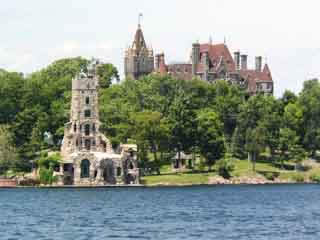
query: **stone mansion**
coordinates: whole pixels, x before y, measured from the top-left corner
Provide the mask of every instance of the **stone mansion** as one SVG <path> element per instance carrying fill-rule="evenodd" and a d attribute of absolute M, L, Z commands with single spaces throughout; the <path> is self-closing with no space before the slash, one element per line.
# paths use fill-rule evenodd
<path fill-rule="evenodd" d="M 154 56 L 153 50 L 147 47 L 140 24 L 139 23 L 132 46 L 127 49 L 125 53 L 124 64 L 125 77 L 138 80 L 141 76 L 155 72 L 161 74 L 168 74 L 180 79 L 189 80 L 196 77 L 202 80 L 213 83 L 219 79 L 223 79 L 233 84 L 237 84 L 246 89 L 250 95 L 254 95 L 260 92 L 267 94 L 273 94 L 274 86 L 272 76 L 268 64 L 262 64 L 262 57 L 258 55 L 255 59 L 255 69 L 248 68 L 247 60 L 248 56 L 239 52 L 241 51 L 234 52 L 233 58 L 226 43 L 218 44 L 213 44 L 212 41 L 203 44 L 197 43 L 192 44 L 190 60 L 184 63 L 174 64 L 166 64 L 164 53 L 158 54 Z"/>

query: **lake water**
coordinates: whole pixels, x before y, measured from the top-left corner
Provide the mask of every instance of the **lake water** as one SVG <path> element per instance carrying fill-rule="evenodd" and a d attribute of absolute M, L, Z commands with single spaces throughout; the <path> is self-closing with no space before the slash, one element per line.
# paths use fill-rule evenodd
<path fill-rule="evenodd" d="M 320 238 L 320 185 L 266 185 L 264 186 L 220 186 L 198 187 L 168 188 L 111 188 L 89 189 L 0 189 L 0 239 L 14 239 L 18 240 L 25 239 L 83 240 L 88 239 L 186 239 L 234 239 L 238 240 L 247 239 L 273 239 L 304 240 Z"/>

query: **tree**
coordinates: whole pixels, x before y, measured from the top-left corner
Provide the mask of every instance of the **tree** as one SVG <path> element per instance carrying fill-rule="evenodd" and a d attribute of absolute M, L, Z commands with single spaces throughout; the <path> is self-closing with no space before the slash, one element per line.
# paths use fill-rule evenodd
<path fill-rule="evenodd" d="M 112 82 L 117 81 L 115 82 L 119 82 L 119 76 L 117 68 L 113 65 L 109 63 L 105 64 L 102 64 L 98 66 L 97 73 L 99 77 L 99 84 L 100 88 L 107 88 L 111 86 Z"/>
<path fill-rule="evenodd" d="M 200 150 L 200 153 L 206 158 L 208 167 L 210 172 L 212 165 L 224 155 L 225 149 L 223 131 L 223 124 L 216 113 L 208 109 L 204 109 L 199 112 L 197 116 L 197 144 Z"/>
<path fill-rule="evenodd" d="M 11 136 L 8 130 L 8 126 L 0 125 L 0 175 L 6 173 L 6 171 L 10 169 L 15 168 L 18 161 L 18 156 L 15 148 L 12 142 Z"/>
<path fill-rule="evenodd" d="M 311 156 L 315 157 L 317 151 L 320 147 L 320 124 L 319 126 L 320 118 L 320 82 L 316 79 L 311 79 L 313 80 L 305 81 L 303 89 L 299 97 L 298 102 L 299 106 L 301 106 L 302 110 L 302 122 L 300 131 L 299 131 L 302 143 L 304 148 L 311 153 Z"/>
<path fill-rule="evenodd" d="M 252 169 L 255 173 L 255 165 L 260 153 L 262 152 L 265 146 L 265 130 L 262 126 L 258 126 L 255 128 L 248 128 L 246 132 L 246 141 L 245 148 L 248 153 L 248 161 L 251 161 L 252 165 Z"/>
<path fill-rule="evenodd" d="M 218 174 L 224 178 L 228 179 L 231 177 L 231 173 L 234 169 L 234 159 L 232 156 L 232 154 L 227 151 L 225 154 L 224 158 L 220 159 L 217 163 L 217 166 Z"/>
<path fill-rule="evenodd" d="M 159 160 L 157 154 L 158 151 L 165 148 L 169 139 L 168 140 L 169 128 L 168 123 L 166 119 L 162 117 L 160 113 L 156 112 L 145 111 L 145 112 L 136 113 L 131 116 L 133 123 L 132 125 L 134 129 L 132 137 L 137 143 L 139 149 L 139 145 L 148 146 L 154 157 L 154 161 L 159 164 Z"/>

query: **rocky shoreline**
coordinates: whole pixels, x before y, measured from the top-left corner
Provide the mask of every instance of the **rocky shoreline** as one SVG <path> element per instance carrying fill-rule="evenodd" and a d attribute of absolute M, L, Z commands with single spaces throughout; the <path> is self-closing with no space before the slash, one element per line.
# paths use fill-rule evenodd
<path fill-rule="evenodd" d="M 245 177 L 238 177 L 230 179 L 226 179 L 222 177 L 218 176 L 213 177 L 209 178 L 209 185 L 232 185 L 245 184 L 252 185 L 271 184 L 281 184 L 306 183 L 316 183 L 309 180 L 308 181 L 304 180 L 303 182 L 298 182 L 291 180 L 286 180 L 275 178 L 277 179 L 272 180 L 268 180 L 262 177 L 251 177 L 253 178 Z"/>

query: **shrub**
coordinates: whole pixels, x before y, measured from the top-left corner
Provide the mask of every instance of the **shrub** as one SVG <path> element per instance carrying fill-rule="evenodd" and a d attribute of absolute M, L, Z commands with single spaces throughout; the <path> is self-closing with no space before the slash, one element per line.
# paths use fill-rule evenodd
<path fill-rule="evenodd" d="M 25 180 L 21 180 L 19 183 L 19 185 L 24 186 L 36 186 L 40 184 L 40 181 L 39 180 L 31 179 L 23 179 Z"/>
<path fill-rule="evenodd" d="M 278 173 L 274 172 L 266 172 L 265 174 L 265 178 L 268 180 L 272 181 L 276 178 L 278 177 Z"/>
<path fill-rule="evenodd" d="M 217 162 L 217 168 L 218 174 L 224 178 L 229 179 L 231 177 L 231 173 L 234 169 L 234 165 L 232 157 L 228 154 L 226 154 L 225 158 L 221 159 Z"/>
<path fill-rule="evenodd" d="M 303 174 L 298 173 L 294 173 L 296 174 L 292 175 L 292 180 L 296 182 L 304 182 L 304 178 L 305 179 Z"/>
<path fill-rule="evenodd" d="M 320 175 L 318 174 L 313 174 L 310 176 L 310 180 L 317 183 L 320 183 Z"/>

